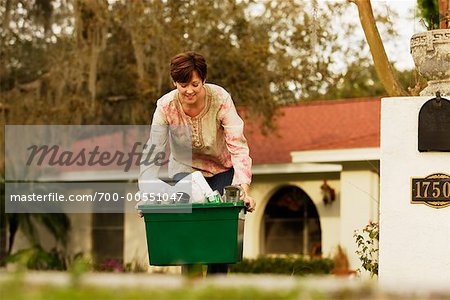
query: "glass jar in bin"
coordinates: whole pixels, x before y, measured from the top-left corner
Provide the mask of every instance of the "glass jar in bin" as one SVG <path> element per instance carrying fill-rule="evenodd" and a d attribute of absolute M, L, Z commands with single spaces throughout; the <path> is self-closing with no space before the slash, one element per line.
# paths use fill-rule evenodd
<path fill-rule="evenodd" d="M 240 195 L 241 191 L 239 187 L 232 185 L 228 186 L 227 185 L 224 189 L 224 195 L 223 193 L 224 202 L 236 202 L 240 201 Z"/>

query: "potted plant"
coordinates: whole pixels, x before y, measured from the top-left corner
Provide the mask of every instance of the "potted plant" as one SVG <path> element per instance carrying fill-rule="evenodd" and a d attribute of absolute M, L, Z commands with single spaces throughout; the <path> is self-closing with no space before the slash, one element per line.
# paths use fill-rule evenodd
<path fill-rule="evenodd" d="M 430 10 L 436 2 L 433 0 L 419 0 L 418 2 L 421 13 L 427 20 L 425 22 L 429 30 L 425 32 L 414 34 L 411 39 L 411 53 L 418 71 L 428 82 L 428 86 L 420 92 L 420 96 L 434 96 L 438 91 L 442 95 L 450 96 L 450 4 L 450 0 L 438 0 L 439 15 L 433 14 Z M 439 28 L 435 29 L 438 24 Z"/>

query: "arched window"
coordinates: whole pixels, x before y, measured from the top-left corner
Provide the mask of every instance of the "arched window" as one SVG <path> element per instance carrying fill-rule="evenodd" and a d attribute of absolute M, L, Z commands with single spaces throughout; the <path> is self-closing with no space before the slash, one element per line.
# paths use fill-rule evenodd
<path fill-rule="evenodd" d="M 264 216 L 265 250 L 265 254 L 298 254 L 314 256 L 321 256 L 321 230 L 319 216 L 316 207 L 308 195 L 301 189 L 295 186 L 287 186 L 279 189 L 270 199 L 265 209 Z"/>

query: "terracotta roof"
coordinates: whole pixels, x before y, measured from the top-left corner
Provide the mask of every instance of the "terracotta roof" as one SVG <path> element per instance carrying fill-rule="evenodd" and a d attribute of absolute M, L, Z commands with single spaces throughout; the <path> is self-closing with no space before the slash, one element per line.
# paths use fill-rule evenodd
<path fill-rule="evenodd" d="M 380 121 L 381 97 L 374 98 L 360 98 L 339 100 L 316 101 L 280 108 L 280 114 L 275 121 L 276 130 L 265 136 L 260 131 L 260 123 L 247 120 L 245 124 L 245 134 L 249 144 L 251 156 L 254 164 L 286 163 L 291 162 L 290 152 L 294 151 L 375 147 L 380 147 Z"/>
<path fill-rule="evenodd" d="M 375 98 L 363 98 L 339 100 L 315 101 L 281 108 L 275 122 L 276 130 L 266 135 L 261 134 L 261 127 L 259 122 L 246 120 L 245 125 L 245 135 L 249 143 L 250 153 L 254 164 L 289 163 L 291 159 L 290 153 L 293 151 L 354 148 L 379 147 L 380 135 L 380 119 L 381 97 Z M 76 141 L 72 146 L 71 151 L 78 154 L 84 148 L 87 155 L 97 145 L 99 152 L 107 151 L 113 154 L 118 151 L 123 152 L 130 150 L 136 141 L 145 141 L 145 137 L 137 138 L 136 132 L 131 132 L 125 136 L 119 132 Z M 87 167 L 74 164 L 57 168 L 62 172 L 73 171 L 94 171 L 123 170 L 125 166 L 112 163 L 104 166 L 96 165 Z M 245 110 L 238 109 L 245 117 Z M 133 170 L 138 169 L 133 162 Z"/>

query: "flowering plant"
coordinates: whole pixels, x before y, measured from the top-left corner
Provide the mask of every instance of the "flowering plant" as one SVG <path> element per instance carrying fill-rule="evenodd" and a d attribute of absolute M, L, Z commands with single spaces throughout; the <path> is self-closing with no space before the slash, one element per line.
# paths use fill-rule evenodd
<path fill-rule="evenodd" d="M 378 275 L 378 255 L 379 249 L 378 245 L 379 239 L 379 224 L 375 222 L 369 221 L 369 223 L 363 228 L 361 233 L 359 230 L 355 230 L 354 235 L 357 244 L 357 248 L 356 253 L 359 257 L 360 261 L 362 262 L 362 266 L 365 270 L 369 271 L 371 276 Z"/>
<path fill-rule="evenodd" d="M 101 271 L 110 272 L 123 272 L 125 271 L 121 261 L 120 261 L 116 259 L 106 259 L 102 261 L 99 267 L 100 272 Z"/>

